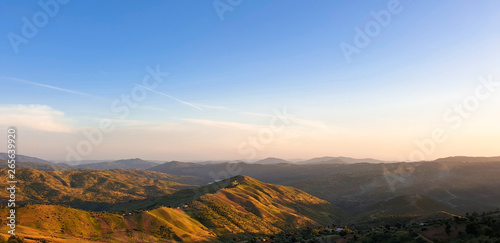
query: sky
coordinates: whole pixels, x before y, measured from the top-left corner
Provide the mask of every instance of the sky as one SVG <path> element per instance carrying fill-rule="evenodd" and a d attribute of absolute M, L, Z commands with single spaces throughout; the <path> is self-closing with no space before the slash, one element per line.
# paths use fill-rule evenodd
<path fill-rule="evenodd" d="M 305 159 L 324 156 L 344 156 L 399 161 L 429 160 L 449 156 L 498 156 L 500 125 L 500 1 L 414 1 L 408 0 L 370 1 L 226 0 L 204 1 L 96 1 L 41 0 L 37 1 L 0 1 L 0 84 L 2 88 L 0 107 L 0 129 L 6 138 L 8 127 L 17 127 L 17 153 L 58 161 L 135 158 L 169 161 L 234 160 L 252 160 L 270 157 L 289 159 Z M 0 151 L 7 151 L 7 138 L 0 141 Z"/>

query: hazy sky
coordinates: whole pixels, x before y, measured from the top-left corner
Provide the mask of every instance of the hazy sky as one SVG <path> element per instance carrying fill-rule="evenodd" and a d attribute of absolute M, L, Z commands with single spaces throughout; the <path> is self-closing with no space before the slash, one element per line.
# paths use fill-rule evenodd
<path fill-rule="evenodd" d="M 42 5 L 37 1 L 0 1 L 0 82 L 2 89 L 0 108 L 0 128 L 5 136 L 8 125 L 18 127 L 18 153 L 54 160 L 141 158 L 146 159 L 175 160 L 257 159 L 271 156 L 288 159 L 333 156 L 370 157 L 389 160 L 420 160 L 455 155 L 488 156 L 500 155 L 500 8 L 500 1 L 352 1 L 244 0 L 186 1 L 69 1 L 42 0 Z M 6 139 L 2 139 L 0 152 L 6 150 Z"/>

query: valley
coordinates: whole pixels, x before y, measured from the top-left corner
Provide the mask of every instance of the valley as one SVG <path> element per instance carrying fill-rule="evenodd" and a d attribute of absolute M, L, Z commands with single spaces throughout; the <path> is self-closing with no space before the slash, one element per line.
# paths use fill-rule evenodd
<path fill-rule="evenodd" d="M 337 240 L 367 237 L 368 232 L 381 226 L 400 227 L 413 225 L 432 220 L 450 220 L 474 212 L 492 212 L 500 208 L 500 180 L 497 176 L 500 172 L 500 162 L 495 158 L 474 158 L 463 157 L 442 159 L 434 161 L 407 163 L 383 163 L 353 162 L 331 163 L 329 158 L 324 163 L 313 160 L 312 164 L 296 163 L 245 163 L 241 162 L 199 163 L 180 162 L 150 163 L 137 159 L 95 163 L 96 169 L 58 164 L 43 164 L 31 161 L 18 162 L 17 177 L 19 181 L 17 199 L 20 204 L 17 215 L 19 234 L 27 239 L 46 240 L 52 242 L 70 242 L 76 239 L 82 242 L 167 242 L 174 241 L 197 242 L 248 242 L 260 239 L 293 239 L 285 235 L 294 235 L 302 239 L 329 237 Z M 210 175 L 223 175 L 229 166 L 241 168 L 240 175 L 227 178 L 214 178 Z M 335 229 L 339 227 L 345 228 L 349 235 L 341 237 Z M 319 235 L 306 229 L 319 229 Z M 1 227 L 6 233 L 5 218 Z M 6 195 L 1 193 L 2 200 L 7 200 Z"/>

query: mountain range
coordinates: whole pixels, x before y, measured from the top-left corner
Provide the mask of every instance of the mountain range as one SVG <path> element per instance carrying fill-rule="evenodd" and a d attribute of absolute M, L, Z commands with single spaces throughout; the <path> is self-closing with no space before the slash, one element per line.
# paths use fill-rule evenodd
<path fill-rule="evenodd" d="M 43 164 L 54 164 L 54 163 L 49 161 L 34 157 L 22 155 L 17 155 L 16 153 L 16 161 L 23 162 L 29 162 Z M 9 160 L 9 157 L 7 153 L 0 153 L 0 160 L 5 160 L 5 161 Z"/>
<path fill-rule="evenodd" d="M 406 225 L 418 223 L 426 219 L 450 219 L 463 216 L 468 212 L 493 211 L 500 207 L 500 157 L 450 157 L 427 162 L 401 162 L 385 163 L 370 159 L 351 159 L 344 157 L 324 157 L 291 163 L 277 158 L 270 158 L 252 163 L 238 162 L 223 162 L 197 163 L 176 161 L 160 163 L 138 159 L 131 159 L 72 166 L 61 164 L 37 163 L 37 158 L 26 156 L 26 162 L 17 162 L 16 177 L 19 182 L 16 197 L 19 204 L 19 234 L 37 240 L 47 240 L 55 242 L 80 241 L 107 242 L 111 241 L 160 242 L 182 241 L 193 242 L 243 242 L 272 237 L 294 239 L 286 235 L 305 234 L 312 238 L 310 229 L 318 227 L 323 230 L 330 225 L 344 225 L 356 230 L 366 230 L 381 225 Z M 5 201 L 8 195 L 1 193 L 0 198 Z M 0 186 L 7 187 L 6 181 L 0 181 Z M 7 165 L 7 161 L 0 160 L 0 164 Z M 8 173 L 5 167 L 1 173 Z"/>
<path fill-rule="evenodd" d="M 133 159 L 128 159 L 105 162 L 101 162 L 88 164 L 81 164 L 74 167 L 78 168 L 93 169 L 99 170 L 120 169 L 148 169 L 158 165 L 158 163 L 144 160 L 137 158 Z"/>
<path fill-rule="evenodd" d="M 32 183 L 20 189 L 20 192 L 32 187 L 33 191 L 24 191 L 19 199 L 26 202 L 25 197 L 29 197 L 30 203 L 18 208 L 19 234 L 26 235 L 33 239 L 55 241 L 69 240 L 106 242 L 112 240 L 125 241 L 129 240 L 140 242 L 151 241 L 155 242 L 173 240 L 192 242 L 205 241 L 222 241 L 231 240 L 235 237 L 249 238 L 255 235 L 276 234 L 297 228 L 318 226 L 339 220 L 342 213 L 339 209 L 327 202 L 294 188 L 264 183 L 246 176 L 236 176 L 201 188 L 193 187 L 186 191 L 197 192 L 196 197 L 187 198 L 181 207 L 165 206 L 148 207 L 138 211 L 133 205 L 122 213 L 102 212 L 90 212 L 65 206 L 49 205 L 40 205 L 51 199 L 46 197 L 57 198 L 41 192 L 37 198 L 26 196 L 45 190 L 40 188 L 34 188 Z M 71 201 L 58 200 L 58 203 L 81 208 L 106 209 L 100 202 L 121 203 L 115 200 L 135 200 L 148 192 L 140 189 L 156 182 L 141 181 L 139 188 L 130 188 L 137 192 L 132 195 L 121 186 L 116 187 L 116 180 L 101 181 L 105 186 L 92 189 L 90 195 L 77 199 L 88 203 L 75 204 Z M 38 175 L 33 175 L 34 170 L 22 170 L 21 180 L 29 179 L 25 176 L 40 178 L 54 177 L 62 183 L 70 178 L 70 187 L 78 188 L 78 192 L 73 193 L 67 188 L 56 187 L 50 193 L 65 192 L 74 196 L 90 190 L 81 187 L 92 187 L 92 182 L 106 177 L 113 178 L 111 174 L 103 174 L 96 179 L 92 173 L 75 176 L 71 174 L 57 177 L 53 172 L 42 172 Z M 166 189 L 160 198 L 176 197 L 175 191 L 190 186 L 164 181 L 163 184 Z M 136 171 L 122 171 L 113 173 L 137 176 Z M 39 185 L 46 185 L 55 183 L 49 180 L 37 180 Z M 7 221 L 3 217 L 1 230 L 7 231 Z M 149 177 L 162 177 L 150 171 Z M 89 203 L 93 203 L 97 207 L 88 207 Z M 3 206 L 2 211 L 7 214 L 6 210 Z M 206 191 L 209 186 L 213 191 Z M 178 179 L 176 176 L 168 179 Z M 109 191 L 108 186 L 115 192 Z"/>

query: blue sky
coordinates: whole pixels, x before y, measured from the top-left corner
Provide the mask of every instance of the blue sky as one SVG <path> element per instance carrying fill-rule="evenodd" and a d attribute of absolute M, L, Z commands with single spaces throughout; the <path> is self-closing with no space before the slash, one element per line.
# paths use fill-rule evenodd
<path fill-rule="evenodd" d="M 288 158 L 304 158 L 328 155 L 338 155 L 396 160 L 402 157 L 406 158 L 416 149 L 415 140 L 426 139 L 434 128 L 448 130 L 449 139 L 435 148 L 432 153 L 424 153 L 426 159 L 459 154 L 493 156 L 498 145 L 492 134 L 499 131 L 499 95 L 494 93 L 478 107 L 459 129 L 452 129 L 441 115 L 454 104 L 467 98 L 480 83 L 478 77 L 491 75 L 498 80 L 499 75 L 500 5 L 499 1 L 483 1 L 479 4 L 468 1 L 283 1 L 243 0 L 238 6 L 230 6 L 228 1 L 219 0 L 233 10 L 224 12 L 221 21 L 212 1 L 71 1 L 59 5 L 58 12 L 15 52 L 9 38 L 9 32 L 22 36 L 23 16 L 30 21 L 43 9 L 37 1 L 2 1 L 0 5 L 0 77 L 0 82 L 5 88 L 0 108 L 3 117 L 0 126 L 16 125 L 27 138 L 22 153 L 50 159 L 65 160 L 68 146 L 76 147 L 84 138 L 82 130 L 98 128 L 99 120 L 106 118 L 113 119 L 118 129 L 105 135 L 102 144 L 94 146 L 92 152 L 81 157 L 87 159 L 140 157 L 148 159 L 183 160 L 263 158 L 269 156 Z M 110 104 L 122 95 L 130 93 L 147 73 L 146 68 L 158 66 L 170 75 L 124 119 L 110 109 Z M 390 3 L 399 5 L 400 13 L 391 14 L 391 19 L 348 63 L 340 47 L 342 42 L 354 45 L 355 28 L 365 29 L 366 25 L 374 20 L 371 12 L 387 11 Z M 285 106 L 293 120 L 284 130 L 273 133 L 273 139 L 262 146 L 252 146 L 244 141 L 268 127 L 275 110 L 283 110 Z M 242 143 L 247 149 L 256 153 L 243 153 L 237 148 Z"/>

